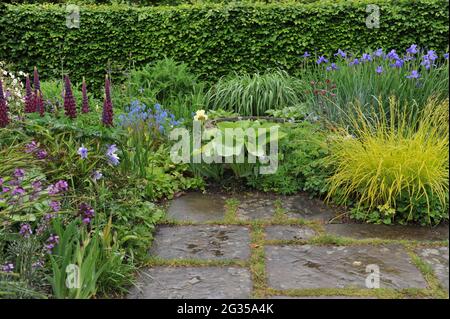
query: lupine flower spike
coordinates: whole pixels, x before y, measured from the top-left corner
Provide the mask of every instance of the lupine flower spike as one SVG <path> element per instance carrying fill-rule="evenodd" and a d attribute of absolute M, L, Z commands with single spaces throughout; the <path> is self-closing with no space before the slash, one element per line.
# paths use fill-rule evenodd
<path fill-rule="evenodd" d="M 38 71 L 36 65 L 34 68 L 34 80 L 33 78 L 34 92 L 36 95 L 37 91 L 40 91 L 40 81 Z"/>
<path fill-rule="evenodd" d="M 25 106 L 25 113 L 32 113 L 36 112 L 36 108 L 35 101 L 33 94 L 32 87 L 31 89 L 31 84 L 29 76 L 27 76 L 26 79 L 26 87 Z"/>
<path fill-rule="evenodd" d="M 70 81 L 69 76 L 66 75 L 65 78 L 64 103 L 65 115 L 72 119 L 77 117 L 76 116 L 76 103 L 73 94 Z"/>
<path fill-rule="evenodd" d="M 82 107 L 81 112 L 84 113 L 88 113 L 89 111 L 89 102 L 87 94 L 87 91 L 85 79 L 83 76 L 82 87 Z"/>
<path fill-rule="evenodd" d="M 108 76 L 109 75 L 106 75 L 105 82 L 105 95 L 103 109 L 102 117 L 102 121 L 104 126 L 113 126 L 113 107 L 111 99 L 110 88 L 110 80 Z"/>
<path fill-rule="evenodd" d="M 6 127 L 9 123 L 8 110 L 5 97 L 4 98 L 3 88 L 3 84 L 1 80 L 0 81 L 0 128 L 2 127 Z"/>
<path fill-rule="evenodd" d="M 35 98 L 35 102 L 36 112 L 38 112 L 39 113 L 41 117 L 43 117 L 45 113 L 45 110 L 43 101 L 40 90 L 39 92 L 38 90 Z"/>

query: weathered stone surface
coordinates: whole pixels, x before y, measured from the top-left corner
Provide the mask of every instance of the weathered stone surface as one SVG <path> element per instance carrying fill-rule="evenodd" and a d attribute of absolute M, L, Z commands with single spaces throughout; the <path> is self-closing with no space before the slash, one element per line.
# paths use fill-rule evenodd
<path fill-rule="evenodd" d="M 276 209 L 275 202 L 278 197 L 268 194 L 253 193 L 249 194 L 245 194 L 239 198 L 240 202 L 239 206 L 237 210 L 237 215 L 238 219 L 243 220 L 267 220 L 272 218 L 275 214 Z"/>
<path fill-rule="evenodd" d="M 251 290 L 252 286 L 249 272 L 246 268 L 232 267 L 157 267 L 144 270 L 139 277 L 138 283 L 129 294 L 128 298 L 139 299 L 219 299 L 242 298 L 250 298 Z"/>
<path fill-rule="evenodd" d="M 440 247 L 438 248 L 421 248 L 416 250 L 416 253 L 426 262 L 431 266 L 435 274 L 440 281 L 442 286 L 448 290 L 449 290 L 449 247 Z"/>
<path fill-rule="evenodd" d="M 282 199 L 282 207 L 286 212 L 288 217 L 293 218 L 300 218 L 310 220 L 319 220 L 325 222 L 327 222 L 337 216 L 338 209 L 327 206 L 324 202 L 319 199 L 311 198 L 306 194 L 300 194 L 293 196 L 287 196 Z"/>
<path fill-rule="evenodd" d="M 355 224 L 354 224 L 327 224 L 325 227 L 326 232 L 331 234 L 358 239 L 371 238 L 406 240 L 431 241 L 448 240 L 449 234 L 449 229 L 447 225 L 431 228 L 430 227 L 414 226 L 388 225 Z"/>
<path fill-rule="evenodd" d="M 295 246 L 266 246 L 267 269 L 269 286 L 278 289 L 340 288 L 354 287 L 359 288 L 366 288 L 366 279 L 368 275 L 365 268 L 369 265 L 377 265 L 380 270 L 380 287 L 397 289 L 410 288 L 426 288 L 426 283 L 418 269 L 413 265 L 409 257 L 402 247 L 394 245 L 384 246 L 354 246 L 350 247 L 338 246 L 320 246 L 299 245 Z"/>
<path fill-rule="evenodd" d="M 316 232 L 310 228 L 306 226 L 288 225 L 274 225 L 272 226 L 267 226 L 265 229 L 265 239 L 268 240 L 306 240 L 316 236 Z"/>
<path fill-rule="evenodd" d="M 171 219 L 181 221 L 192 221 L 196 222 L 215 221 L 223 220 L 225 213 L 225 204 L 226 196 L 215 194 L 189 193 L 185 195 L 175 199 L 171 203 L 168 209 L 167 214 L 168 219 Z"/>
<path fill-rule="evenodd" d="M 349 296 L 273 296 L 268 299 L 378 299 L 374 297 L 367 297 Z"/>
<path fill-rule="evenodd" d="M 157 229 L 154 242 L 152 247 L 150 253 L 155 256 L 166 259 L 208 259 L 212 260 L 223 259 L 247 259 L 250 254 L 249 244 L 250 242 L 248 228 L 243 226 L 202 225 L 197 225 L 193 226 L 161 226 Z"/>

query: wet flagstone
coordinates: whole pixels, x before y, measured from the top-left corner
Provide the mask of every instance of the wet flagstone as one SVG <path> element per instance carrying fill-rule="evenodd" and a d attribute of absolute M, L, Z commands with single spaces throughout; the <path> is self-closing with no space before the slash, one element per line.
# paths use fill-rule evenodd
<path fill-rule="evenodd" d="M 279 225 L 274 225 L 272 226 L 267 226 L 265 229 L 265 239 L 268 240 L 306 240 L 316 236 L 316 232 L 310 228 L 306 226 L 288 225 L 289 226 Z"/>
<path fill-rule="evenodd" d="M 216 194 L 189 193 L 173 200 L 170 205 L 167 212 L 167 218 L 172 220 L 201 222 L 210 221 L 218 221 L 223 220 L 225 213 L 225 203 L 226 197 L 222 195 Z"/>
<path fill-rule="evenodd" d="M 243 298 L 250 298 L 252 284 L 249 271 L 245 268 L 231 267 L 155 267 L 144 270 L 139 277 L 139 284 L 130 293 L 128 298 L 139 299 L 218 299 Z"/>
<path fill-rule="evenodd" d="M 239 197 L 240 204 L 237 210 L 237 216 L 239 220 L 268 220 L 274 217 L 276 210 L 275 202 L 278 197 L 271 195 L 266 195 L 257 193 L 250 196 L 245 194 L 241 197 Z"/>
<path fill-rule="evenodd" d="M 277 289 L 301 289 L 324 288 L 366 288 L 367 266 L 375 264 L 380 268 L 380 287 L 397 289 L 410 288 L 426 288 L 427 284 L 419 271 L 412 263 L 409 257 L 402 247 L 393 245 L 387 246 L 354 246 L 350 247 L 338 246 L 321 246 L 297 245 L 295 246 L 267 246 L 266 251 L 268 282 L 270 287 Z"/>
<path fill-rule="evenodd" d="M 306 219 L 322 223 L 326 234 L 352 238 L 356 240 L 373 238 L 424 241 L 446 241 L 449 236 L 448 225 L 432 228 L 423 227 L 358 224 L 338 224 L 341 211 L 333 207 L 329 207 L 318 199 L 310 199 L 307 195 L 281 196 L 258 193 L 236 193 L 230 196 L 219 193 L 190 193 L 175 199 L 170 203 L 167 214 L 169 220 L 193 222 L 193 225 L 160 225 L 154 235 L 155 239 L 148 255 L 158 257 L 162 263 L 141 272 L 137 286 L 130 291 L 129 298 L 175 298 L 179 299 L 200 298 L 214 298 L 218 299 L 254 297 L 254 285 L 249 267 L 225 266 L 189 266 L 191 260 L 204 261 L 231 260 L 250 261 L 251 252 L 250 229 L 255 226 L 222 224 L 226 213 L 226 199 L 233 198 L 238 200 L 236 218 L 240 221 L 270 221 L 270 225 L 262 225 L 265 240 L 309 240 L 319 235 L 310 225 L 277 225 L 277 209 L 280 204 L 287 217 Z M 422 274 L 412 262 L 403 245 L 364 245 L 356 244 L 347 246 L 321 245 L 265 245 L 265 266 L 268 288 L 277 289 L 278 296 L 269 296 L 270 299 L 375 299 L 375 297 L 351 296 L 328 295 L 310 296 L 289 296 L 288 289 L 347 288 L 357 288 L 366 289 L 366 280 L 370 273 L 366 272 L 368 265 L 380 267 L 380 288 L 402 289 L 409 288 L 428 288 Z M 448 290 L 449 284 L 448 247 L 426 247 L 417 247 L 414 251 L 424 262 L 428 263 L 443 287 Z M 184 266 L 171 266 L 172 260 L 183 260 Z M 164 261 L 169 262 L 163 267 Z"/>
<path fill-rule="evenodd" d="M 406 240 L 429 241 L 439 241 L 448 240 L 449 236 L 449 230 L 448 225 L 444 225 L 437 227 L 429 228 L 431 227 L 412 226 L 390 225 L 353 224 L 329 224 L 325 226 L 326 232 L 330 234 L 347 237 L 358 239 L 374 238 L 396 240 Z"/>
<path fill-rule="evenodd" d="M 319 199 L 315 199 L 309 198 L 309 196 L 305 194 L 300 194 L 293 196 L 287 196 L 283 198 L 282 202 L 282 206 L 286 213 L 288 217 L 293 218 L 300 218 L 308 220 L 316 220 L 324 222 L 327 222 L 337 217 L 338 213 L 339 213 L 337 209 L 328 206 Z"/>
<path fill-rule="evenodd" d="M 151 255 L 166 259 L 202 259 L 206 260 L 229 259 L 247 259 L 250 255 L 250 249 L 249 228 L 242 226 L 204 225 L 194 225 L 190 226 L 161 226 L 156 230 L 155 239 L 150 252 Z"/>
<path fill-rule="evenodd" d="M 440 247 L 438 248 L 423 248 L 417 249 L 416 253 L 427 263 L 430 265 L 438 279 L 439 279 L 442 286 L 447 290 L 449 290 L 449 247 Z"/>

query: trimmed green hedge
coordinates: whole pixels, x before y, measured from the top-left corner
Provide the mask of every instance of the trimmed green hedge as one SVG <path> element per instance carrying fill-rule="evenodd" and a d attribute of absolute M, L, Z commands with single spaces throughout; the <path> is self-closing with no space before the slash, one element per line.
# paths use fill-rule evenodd
<path fill-rule="evenodd" d="M 44 77 L 60 76 L 62 65 L 77 81 L 84 75 L 88 79 L 100 83 L 106 70 L 110 69 L 115 74 L 122 74 L 133 62 L 137 65 L 154 61 L 167 56 L 187 63 L 204 78 L 213 79 L 233 71 L 244 72 L 279 67 L 293 73 L 302 64 L 304 51 L 331 54 L 339 48 L 357 51 L 378 47 L 404 49 L 413 43 L 440 51 L 447 50 L 449 25 L 448 0 L 335 0 L 315 2 L 310 4 L 255 4 L 203 5 L 168 7 L 133 7 L 121 5 L 107 6 L 85 6 L 81 8 L 81 27 L 77 29 L 68 29 L 65 24 L 65 7 L 54 5 L 9 5 L 0 16 L 0 59 L 14 63 L 20 69 L 30 72 L 36 64 Z M 377 4 L 380 8 L 380 29 L 366 28 L 367 4 Z"/>

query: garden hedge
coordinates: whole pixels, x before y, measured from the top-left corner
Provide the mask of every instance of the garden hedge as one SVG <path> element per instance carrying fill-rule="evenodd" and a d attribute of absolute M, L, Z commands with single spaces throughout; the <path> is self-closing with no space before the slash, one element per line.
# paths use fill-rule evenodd
<path fill-rule="evenodd" d="M 60 76 L 62 68 L 78 81 L 84 74 L 88 80 L 100 83 L 106 70 L 110 70 L 114 75 L 123 74 L 130 65 L 148 63 L 167 56 L 188 63 L 194 71 L 211 80 L 233 71 L 245 72 L 278 67 L 294 74 L 303 61 L 302 55 L 306 49 L 313 54 L 323 53 L 329 55 L 339 48 L 356 51 L 381 47 L 388 48 L 404 49 L 413 43 L 441 51 L 448 50 L 449 0 L 324 0 L 307 4 L 297 3 L 202 5 L 184 5 L 172 7 L 134 7 L 123 5 L 81 6 L 80 28 L 67 29 L 65 7 L 58 5 L 6 5 L 0 15 L 0 60 L 11 62 L 19 69 L 30 72 L 36 64 L 44 77 Z M 370 4 L 380 7 L 380 27 L 371 29 L 366 26 L 366 7 Z"/>

